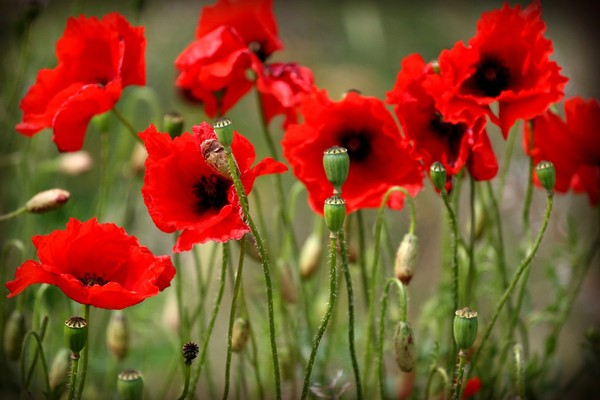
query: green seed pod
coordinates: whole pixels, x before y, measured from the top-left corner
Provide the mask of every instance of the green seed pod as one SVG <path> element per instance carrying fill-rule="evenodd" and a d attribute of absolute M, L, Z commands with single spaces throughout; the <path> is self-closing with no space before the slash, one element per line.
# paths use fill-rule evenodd
<path fill-rule="evenodd" d="M 413 332 L 409 322 L 404 321 L 400 321 L 397 326 L 394 338 L 395 346 L 395 351 L 396 361 L 400 369 L 405 372 L 409 372 L 414 369 L 416 362 L 416 350 L 414 342 Z"/>
<path fill-rule="evenodd" d="M 214 123 L 213 128 L 217 137 L 219 141 L 225 148 L 229 148 L 231 146 L 233 139 L 233 135 L 234 131 L 232 123 L 230 119 L 225 117 L 219 119 Z"/>
<path fill-rule="evenodd" d="M 6 324 L 4 335 L 4 349 L 8 359 L 14 361 L 18 360 L 21 352 L 22 344 L 26 332 L 25 319 L 24 314 L 14 309 Z"/>
<path fill-rule="evenodd" d="M 466 307 L 456 311 L 453 323 L 453 329 L 455 341 L 459 349 L 465 350 L 471 347 L 475 341 L 477 335 L 478 325 L 477 313 L 469 308 Z"/>
<path fill-rule="evenodd" d="M 127 354 L 129 346 L 129 331 L 126 318 L 122 311 L 113 311 L 111 315 L 107 328 L 107 345 L 111 352 L 116 356 L 118 360 L 123 360 Z"/>
<path fill-rule="evenodd" d="M 446 170 L 443 164 L 439 162 L 434 162 L 430 168 L 430 176 L 433 183 L 436 188 L 441 192 L 445 190 L 446 181 L 447 177 Z"/>
<path fill-rule="evenodd" d="M 539 181 L 549 194 L 553 192 L 556 180 L 556 174 L 555 169 L 553 163 L 544 160 L 537 164 L 536 169 L 536 173 Z"/>
<path fill-rule="evenodd" d="M 394 268 L 396 277 L 405 285 L 409 284 L 413 276 L 414 271 L 417 266 L 418 258 L 418 237 L 410 233 L 406 233 L 396 253 L 395 264 Z"/>
<path fill-rule="evenodd" d="M 306 240 L 301 250 L 299 261 L 299 268 L 302 279 L 308 279 L 313 275 L 320 265 L 323 250 L 322 241 L 320 235 L 313 233 Z"/>
<path fill-rule="evenodd" d="M 165 114 L 163 118 L 163 129 L 173 138 L 180 136 L 182 134 L 184 125 L 184 120 L 182 116 L 177 112 L 170 112 Z"/>
<path fill-rule="evenodd" d="M 49 371 L 49 378 L 50 388 L 53 390 L 61 385 L 66 383 L 68 377 L 70 364 L 69 351 L 65 348 L 61 348 L 57 353 L 54 358 Z"/>
<path fill-rule="evenodd" d="M 343 198 L 336 194 L 337 195 L 332 196 L 325 200 L 324 209 L 324 217 L 329 230 L 333 234 L 337 234 L 342 227 L 345 219 L 346 213 L 346 204 Z"/>
<path fill-rule="evenodd" d="M 141 374 L 137 371 L 132 369 L 128 369 L 121 372 L 118 376 L 117 385 L 117 389 L 122 400 L 141 400 L 143 397 L 144 385 L 143 380 Z"/>
<path fill-rule="evenodd" d="M 350 162 L 346 147 L 333 146 L 324 151 L 323 164 L 326 175 L 329 181 L 334 187 L 334 193 L 341 193 L 341 188 L 347 178 L 349 170 L 349 164 Z"/>
<path fill-rule="evenodd" d="M 232 334 L 232 351 L 239 352 L 243 350 L 248 340 L 250 332 L 250 324 L 246 319 L 242 318 L 237 318 L 234 322 Z"/>
<path fill-rule="evenodd" d="M 73 354 L 79 354 L 86 344 L 88 335 L 88 327 L 87 320 L 81 317 L 74 316 L 70 318 L 65 321 L 64 332 L 65 339 L 67 346 Z"/>

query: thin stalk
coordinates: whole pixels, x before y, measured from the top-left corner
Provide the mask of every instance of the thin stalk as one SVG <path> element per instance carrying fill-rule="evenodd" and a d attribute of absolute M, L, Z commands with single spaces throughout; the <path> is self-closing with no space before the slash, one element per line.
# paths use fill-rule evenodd
<path fill-rule="evenodd" d="M 465 366 L 466 366 L 466 355 L 465 351 L 461 349 L 458 355 L 459 362 L 457 366 L 455 388 L 452 398 L 454 400 L 458 400 L 462 398 L 461 394 L 462 390 L 462 384 Z"/>
<path fill-rule="evenodd" d="M 502 168 L 500 172 L 499 182 L 499 188 L 500 198 L 504 197 L 503 196 L 506 180 L 512 158 L 513 151 L 515 146 L 516 139 L 518 135 L 518 129 L 519 123 L 518 121 L 509 132 L 509 135 L 507 140 L 507 144 L 503 158 Z"/>
<path fill-rule="evenodd" d="M 473 286 L 476 274 L 475 267 L 475 256 L 474 258 L 475 245 L 476 216 L 475 203 L 476 193 L 475 180 L 470 176 L 470 213 L 471 217 L 470 224 L 470 230 L 468 252 L 468 261 L 469 259 L 468 267 L 466 289 L 466 297 L 465 304 L 470 305 L 473 301 Z"/>
<path fill-rule="evenodd" d="M 458 264 L 458 246 L 459 236 L 456 215 L 450 202 L 447 193 L 444 189 L 442 192 L 442 197 L 447 210 L 448 215 L 453 236 L 452 243 L 452 260 L 453 282 L 453 310 L 458 310 L 459 306 L 459 281 L 458 277 L 459 273 Z M 452 318 L 454 318 L 454 314 L 452 314 Z"/>
<path fill-rule="evenodd" d="M 45 385 L 47 390 L 46 393 L 50 394 L 51 389 L 50 388 L 48 371 L 46 359 L 44 354 L 42 341 L 43 337 L 34 331 L 28 331 L 23 340 L 22 346 L 21 367 L 21 374 L 23 382 L 23 387 L 24 391 L 28 391 L 29 386 L 32 372 L 35 365 L 34 363 L 25 379 L 25 366 L 26 360 L 25 353 L 27 348 L 29 344 L 29 339 L 34 338 L 36 345 L 36 360 L 39 353 L 41 361 L 43 372 L 43 376 Z M 44 326 L 44 332 L 45 330 L 45 324 Z"/>
<path fill-rule="evenodd" d="M 179 334 L 179 346 L 181 349 L 186 341 L 186 337 L 189 331 L 188 322 L 183 303 L 183 268 L 181 264 L 180 253 L 174 253 L 174 264 L 176 268 L 175 281 L 175 287 L 176 301 L 179 323 L 178 336 Z M 173 236 L 174 242 L 177 242 L 177 231 Z"/>
<path fill-rule="evenodd" d="M 264 399 L 265 395 L 264 394 L 264 390 L 260 374 L 260 369 L 258 361 L 258 348 L 256 343 L 256 339 L 254 335 L 252 328 L 250 331 L 250 341 L 252 349 L 252 354 L 251 361 L 255 375 L 255 378 L 257 383 L 259 394 L 259 399 Z M 242 291 L 242 297 L 243 295 L 243 289 Z"/>
<path fill-rule="evenodd" d="M 79 381 L 78 388 L 78 397 L 81 398 L 83 397 L 83 393 L 87 372 L 88 363 L 89 359 L 89 349 L 90 345 L 88 339 L 88 343 L 84 347 L 82 353 L 82 368 Z M 87 322 L 88 329 L 91 333 L 90 326 L 90 305 L 84 305 L 84 318 Z"/>
<path fill-rule="evenodd" d="M 190 378 L 191 372 L 191 364 L 186 362 L 184 364 L 184 388 L 182 393 L 178 398 L 178 400 L 184 400 L 186 397 L 188 393 L 189 389 Z"/>
<path fill-rule="evenodd" d="M 26 212 L 27 208 L 25 206 L 18 208 L 18 209 L 3 215 L 0 215 L 0 222 L 6 221 L 16 217 Z"/>
<path fill-rule="evenodd" d="M 529 167 L 527 185 L 526 193 L 522 215 L 522 221 L 525 233 L 528 235 L 531 235 L 529 218 L 531 202 L 532 202 L 533 188 L 533 173 L 535 168 L 534 163 L 533 157 L 530 157 L 529 162 Z M 528 121 L 524 123 L 529 124 L 530 128 L 530 142 L 530 151 L 534 144 L 533 141 L 533 125 L 532 121 Z"/>
<path fill-rule="evenodd" d="M 138 142 L 143 143 L 142 139 L 138 136 L 138 132 L 133 126 L 116 108 L 112 108 L 111 110 L 113 113 L 121 123 L 125 126 L 128 131 Z"/>
<path fill-rule="evenodd" d="M 100 132 L 101 149 L 100 162 L 100 185 L 98 193 L 98 197 L 96 211 L 96 216 L 98 220 L 102 220 L 102 216 L 104 211 L 108 189 L 109 171 L 109 159 L 110 149 L 108 133 L 104 130 Z"/>
<path fill-rule="evenodd" d="M 68 395 L 68 400 L 71 400 L 75 399 L 75 389 L 77 382 L 78 375 L 79 357 L 79 353 L 72 353 L 71 356 L 71 370 L 69 376 L 69 382 L 68 386 L 69 390 Z"/>
<path fill-rule="evenodd" d="M 513 348 L 514 359 L 515 363 L 515 379 L 517 395 L 517 399 L 522 399 L 526 397 L 524 397 L 524 378 L 523 374 L 524 370 L 523 359 L 523 350 L 520 344 L 516 344 Z"/>
<path fill-rule="evenodd" d="M 34 370 L 37 363 L 38 355 L 38 348 L 36 348 L 31 364 L 28 371 L 27 376 L 25 383 L 25 388 L 28 389 L 33 375 Z M 49 319 L 48 316 L 45 316 L 42 321 L 38 336 L 41 341 L 43 341 L 45 337 L 46 332 Z M 22 353 L 24 355 L 24 347 Z"/>
<path fill-rule="evenodd" d="M 444 384 L 444 388 L 443 393 L 447 393 L 449 390 L 449 380 L 448 375 L 445 369 L 439 366 L 435 367 L 432 367 L 427 381 L 425 392 L 425 400 L 428 400 L 432 382 L 434 377 L 436 373 L 439 374 L 442 379 Z"/>
<path fill-rule="evenodd" d="M 369 288 L 368 284 L 369 278 L 367 270 L 366 251 L 365 226 L 363 216 L 361 210 L 357 210 L 356 214 L 358 225 L 359 258 L 359 262 L 362 288 L 363 290 L 363 297 L 365 300 L 367 307 L 369 303 Z"/>

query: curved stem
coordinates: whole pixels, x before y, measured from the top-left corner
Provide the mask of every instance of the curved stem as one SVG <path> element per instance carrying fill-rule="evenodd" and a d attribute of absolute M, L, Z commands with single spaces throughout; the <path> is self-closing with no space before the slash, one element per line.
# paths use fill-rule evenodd
<path fill-rule="evenodd" d="M 444 389 L 443 393 L 447 393 L 449 389 L 449 380 L 447 372 L 442 367 L 436 366 L 438 367 L 432 367 L 427 382 L 425 392 L 425 400 L 429 400 L 429 394 L 433 378 L 436 373 L 440 375 L 444 383 Z"/>
<path fill-rule="evenodd" d="M 133 126 L 116 108 L 112 108 L 111 110 L 113 113 L 117 118 L 127 129 L 130 134 L 139 142 L 143 144 L 143 143 L 142 139 L 138 136 L 138 132 Z"/>
<path fill-rule="evenodd" d="M 88 339 L 88 342 L 83 349 L 82 360 L 82 369 L 78 387 L 78 397 L 81 398 L 83 397 L 83 393 L 87 372 L 88 363 L 89 357 L 89 350 L 90 344 Z M 87 322 L 88 326 L 88 330 L 90 330 L 90 305 L 84 305 L 84 318 Z"/>
<path fill-rule="evenodd" d="M 34 360 L 26 378 L 25 373 L 26 358 L 25 354 L 29 344 L 29 339 L 35 339 L 36 347 L 35 360 L 37 360 L 38 355 L 40 356 L 42 365 L 44 380 L 48 395 L 51 390 L 49 382 L 49 378 L 47 364 L 43 349 L 42 341 L 46 328 L 48 319 L 46 318 L 42 326 L 42 331 L 38 336 L 38 333 L 34 331 L 29 331 L 25 336 L 22 343 L 21 360 L 21 375 L 23 383 L 23 387 L 24 391 L 28 391 L 32 373 L 36 363 Z"/>
<path fill-rule="evenodd" d="M 184 366 L 184 388 L 182 393 L 178 398 L 178 400 L 184 400 L 188 393 L 189 389 L 190 378 L 191 372 L 191 365 L 185 361 Z"/>
<path fill-rule="evenodd" d="M 346 283 L 348 303 L 349 328 L 348 332 L 349 348 L 354 375 L 355 379 L 357 399 L 362 399 L 362 388 L 359 367 L 357 360 L 355 348 L 355 334 L 354 327 L 355 323 L 354 314 L 354 300 L 352 280 L 349 268 L 346 243 L 343 228 L 339 233 L 339 238 L 341 245 L 341 254 L 343 271 Z"/>
<path fill-rule="evenodd" d="M 311 374 L 317 351 L 322 337 L 326 329 L 334 308 L 336 296 L 337 288 L 336 258 L 337 246 L 337 236 L 333 234 L 330 235 L 329 258 L 329 281 L 330 285 L 329 292 L 329 300 L 326 312 L 313 342 L 311 353 L 306 367 L 301 397 L 302 400 L 306 399 L 308 392 L 308 388 Z"/>
<path fill-rule="evenodd" d="M 453 310 L 457 310 L 459 307 L 459 300 L 458 257 L 458 246 L 459 236 L 456 218 L 454 211 L 450 203 L 447 192 L 444 190 L 442 193 L 442 197 L 447 210 L 450 222 L 451 229 L 453 234 L 452 245 L 452 260 L 453 282 Z M 454 315 L 452 312 L 452 319 Z"/>
<path fill-rule="evenodd" d="M 3 215 L 0 215 L 0 222 L 6 221 L 16 217 L 26 212 L 27 210 L 25 206 L 19 208 L 18 209 Z"/>
<path fill-rule="evenodd" d="M 28 371 L 27 376 L 25 383 L 25 388 L 28 389 L 32 378 L 35 367 L 37 363 L 38 353 L 39 348 L 36 348 L 36 352 L 34 354 L 33 359 Z M 41 342 L 44 340 L 46 332 L 49 319 L 48 316 L 44 316 L 40 327 L 38 336 Z M 24 347 L 21 354 L 24 354 L 25 349 Z"/>

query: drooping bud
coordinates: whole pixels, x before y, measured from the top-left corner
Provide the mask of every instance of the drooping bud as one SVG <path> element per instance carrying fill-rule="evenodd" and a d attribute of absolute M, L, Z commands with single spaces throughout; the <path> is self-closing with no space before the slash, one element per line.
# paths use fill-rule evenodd
<path fill-rule="evenodd" d="M 396 362 L 400 369 L 405 372 L 409 372 L 414 369 L 416 362 L 416 351 L 412 329 L 409 322 L 405 321 L 400 321 L 397 326 L 394 338 Z"/>
<path fill-rule="evenodd" d="M 536 169 L 536 173 L 539 181 L 550 195 L 553 191 L 556 180 L 556 174 L 554 166 L 552 162 L 546 161 L 544 160 L 537 164 Z"/>
<path fill-rule="evenodd" d="M 226 153 L 225 152 L 225 148 L 218 140 L 212 139 L 208 139 L 201 142 L 200 150 L 204 159 L 209 166 L 217 173 L 224 177 L 229 178 L 230 176 Z"/>
<path fill-rule="evenodd" d="M 88 327 L 87 320 L 81 317 L 74 316 L 70 318 L 65 321 L 64 331 L 65 341 L 67 346 L 71 351 L 74 355 L 78 355 L 83 348 L 86 344 L 88 335 Z"/>
<path fill-rule="evenodd" d="M 123 360 L 127 354 L 129 346 L 129 331 L 126 317 L 122 311 L 113 311 L 111 315 L 107 328 L 107 345 L 111 352 L 116 356 L 118 360 Z"/>
<path fill-rule="evenodd" d="M 11 314 L 7 322 L 6 323 L 4 335 L 4 350 L 8 359 L 14 361 L 18 360 L 21 352 L 22 344 L 24 337 L 26 333 L 25 318 L 23 313 L 15 309 Z"/>
<path fill-rule="evenodd" d="M 141 400 L 143 397 L 144 385 L 143 380 L 141 374 L 136 370 L 132 369 L 128 369 L 119 373 L 117 383 L 117 389 L 122 400 Z"/>
<path fill-rule="evenodd" d="M 338 194 L 342 192 L 341 189 L 348 176 L 350 159 L 346 148 L 337 146 L 333 146 L 324 151 L 323 162 L 324 169 L 328 180 L 334 187 L 334 193 Z"/>
<path fill-rule="evenodd" d="M 445 191 L 446 179 L 446 170 L 443 164 L 439 162 L 434 162 L 430 168 L 430 176 L 433 183 L 436 188 L 441 192 Z"/>
<path fill-rule="evenodd" d="M 406 233 L 396 253 L 395 264 L 394 268 L 396 277 L 404 284 L 408 285 L 411 280 L 418 261 L 418 237 L 410 233 Z"/>
<path fill-rule="evenodd" d="M 182 349 L 182 354 L 185 360 L 185 364 L 191 365 L 191 364 L 196 357 L 197 357 L 199 352 L 199 348 L 197 344 L 193 342 L 189 342 L 185 343 Z"/>
<path fill-rule="evenodd" d="M 182 115 L 177 112 L 170 112 L 165 114 L 163 118 L 163 127 L 164 131 L 168 133 L 173 138 L 180 136 L 183 132 L 184 122 Z"/>
<path fill-rule="evenodd" d="M 66 382 L 68 377 L 69 371 L 69 352 L 66 348 L 61 348 L 57 353 L 54 358 L 49 371 L 49 380 L 50 388 L 53 390 Z"/>
<path fill-rule="evenodd" d="M 93 160 L 89 152 L 81 150 L 82 151 L 63 153 L 58 157 L 58 171 L 66 175 L 74 176 L 82 174 L 86 172 L 90 171 L 93 165 Z"/>
<path fill-rule="evenodd" d="M 467 349 L 471 347 L 475 341 L 477 335 L 478 323 L 477 313 L 468 307 L 466 307 L 456 311 L 453 323 L 453 330 L 455 341 L 459 349 Z"/>
<path fill-rule="evenodd" d="M 32 197 L 25 205 L 26 210 L 31 213 L 42 213 L 59 208 L 68 201 L 70 197 L 70 193 L 61 189 L 56 188 L 44 191 L 43 191 Z"/>
<path fill-rule="evenodd" d="M 324 209 L 324 216 L 327 226 L 329 230 L 332 234 L 337 234 L 342 227 L 345 219 L 346 213 L 346 204 L 343 198 L 336 194 L 337 195 L 332 196 L 325 200 Z"/>
<path fill-rule="evenodd" d="M 239 352 L 243 350 L 248 340 L 250 332 L 250 324 L 246 319 L 242 318 L 237 318 L 234 322 L 232 334 L 232 351 Z"/>
<path fill-rule="evenodd" d="M 233 135 L 234 131 L 232 123 L 230 119 L 225 117 L 219 119 L 214 123 L 213 128 L 217 137 L 219 141 L 225 148 L 229 148 L 231 146 L 233 139 Z"/>
<path fill-rule="evenodd" d="M 299 268 L 302 279 L 309 279 L 315 272 L 318 268 L 320 264 L 323 249 L 322 242 L 320 235 L 314 233 L 309 235 L 301 250 L 299 261 Z"/>

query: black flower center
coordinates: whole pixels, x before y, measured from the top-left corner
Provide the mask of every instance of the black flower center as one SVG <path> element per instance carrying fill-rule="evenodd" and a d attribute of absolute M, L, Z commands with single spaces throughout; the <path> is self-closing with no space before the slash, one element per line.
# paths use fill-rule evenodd
<path fill-rule="evenodd" d="M 490 97 L 496 97 L 504 90 L 508 88 L 510 84 L 510 70 L 498 60 L 494 58 L 486 58 L 477 67 L 477 69 L 474 75 L 474 84 L 477 90 L 481 92 L 484 95 Z"/>
<path fill-rule="evenodd" d="M 232 183 L 230 180 L 222 176 L 215 174 L 204 176 L 197 182 L 193 186 L 193 194 L 197 198 L 196 207 L 196 212 L 201 213 L 211 210 L 219 210 L 228 203 L 228 190 Z"/>
<path fill-rule="evenodd" d="M 441 115 L 437 111 L 430 122 L 430 129 L 442 139 L 447 141 L 450 152 L 452 157 L 450 157 L 449 161 L 452 165 L 455 162 L 459 152 L 461 140 L 467 129 L 467 125 L 463 123 L 454 124 L 444 121 Z"/>
<path fill-rule="evenodd" d="M 371 144 L 370 135 L 364 132 L 359 132 L 352 131 L 348 132 L 344 132 L 339 139 L 339 146 L 346 148 L 351 162 L 361 162 L 368 158 L 371 152 Z"/>
<path fill-rule="evenodd" d="M 94 273 L 85 273 L 83 276 L 78 278 L 80 282 L 81 282 L 86 286 L 90 287 L 91 286 L 98 285 L 103 286 L 109 282 L 103 278 Z"/>

